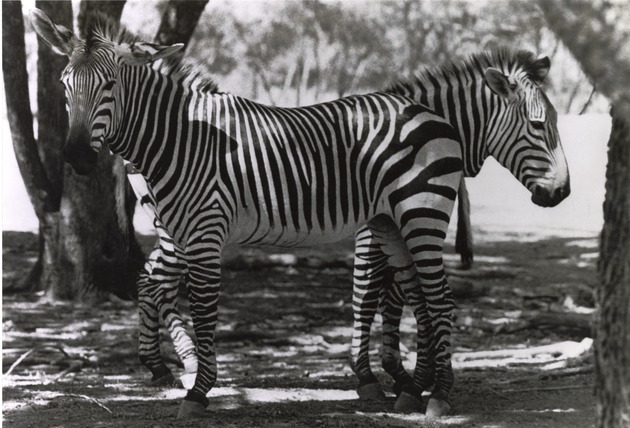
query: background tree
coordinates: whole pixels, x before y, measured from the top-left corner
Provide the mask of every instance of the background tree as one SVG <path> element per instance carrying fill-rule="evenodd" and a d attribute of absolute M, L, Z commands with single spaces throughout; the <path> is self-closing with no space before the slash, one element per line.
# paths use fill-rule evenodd
<path fill-rule="evenodd" d="M 95 177 L 79 177 L 63 164 L 61 151 L 67 130 L 67 120 L 64 104 L 63 90 L 57 80 L 68 58 L 58 57 L 39 41 L 38 76 L 38 140 L 34 138 L 32 117 L 28 94 L 28 75 L 26 71 L 23 21 L 21 2 L 8 2 L 4 5 L 3 22 L 3 67 L 8 115 L 20 120 L 9 120 L 20 171 L 28 184 L 27 189 L 40 223 L 40 248 L 38 260 L 23 285 L 31 290 L 45 290 L 49 298 L 96 300 L 104 292 L 113 292 L 124 297 L 134 293 L 134 272 L 141 264 L 141 254 L 138 247 L 132 246 L 133 230 L 130 219 L 126 219 L 127 228 L 121 229 L 119 223 L 125 220 L 116 215 L 115 181 L 111 176 L 112 164 L 107 154 L 102 154 Z M 72 2 L 39 2 L 35 4 L 52 16 L 59 23 L 72 29 Z M 135 259 L 132 250 L 137 250 Z"/>
<path fill-rule="evenodd" d="M 603 93 L 611 100 L 612 129 L 608 145 L 609 151 L 606 178 L 606 194 L 604 206 L 604 225 L 601 236 L 598 271 L 601 282 L 598 292 L 599 314 L 597 320 L 595 350 L 596 380 L 596 392 L 599 413 L 598 426 L 604 428 L 616 428 L 627 427 L 630 422 L 630 178 L 630 90 L 627 79 L 630 74 L 630 29 L 627 25 L 630 11 L 619 4 L 604 1 L 570 0 L 551 2 L 540 0 L 539 4 L 548 19 L 548 23 L 580 63 L 586 73 Z"/>
<path fill-rule="evenodd" d="M 42 40 L 38 40 L 38 61 L 37 98 L 38 139 L 33 134 L 33 116 L 29 102 L 22 8 L 21 2 L 5 2 L 3 17 L 3 71 L 9 120 L 19 167 L 40 224 L 40 248 L 38 260 L 21 287 L 30 290 L 44 290 L 49 298 L 99 301 L 104 293 L 112 292 L 122 297 L 135 296 L 135 280 L 145 258 L 136 240 L 132 221 L 135 203 L 121 160 L 111 155 L 105 150 L 101 151 L 94 173 L 87 177 L 77 176 L 63 161 L 61 154 L 67 131 L 67 119 L 63 89 L 58 80 L 68 58 L 54 54 Z M 188 42 L 207 1 L 186 2 L 172 1 L 166 4 L 157 38 L 165 43 Z M 84 1 L 80 4 L 78 18 L 79 34 L 83 35 L 89 16 L 97 11 L 119 22 L 125 5 L 125 1 Z M 68 1 L 60 2 L 38 1 L 35 6 L 46 12 L 57 23 L 73 29 L 72 3 Z"/>

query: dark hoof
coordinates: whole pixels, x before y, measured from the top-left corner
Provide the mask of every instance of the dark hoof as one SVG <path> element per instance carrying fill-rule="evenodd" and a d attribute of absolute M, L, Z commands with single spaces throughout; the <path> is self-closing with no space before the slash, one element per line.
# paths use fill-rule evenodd
<path fill-rule="evenodd" d="M 206 407 L 200 403 L 196 402 L 197 401 L 184 400 L 181 405 L 177 418 L 180 419 L 186 419 L 206 417 L 210 414 L 206 411 Z"/>
<path fill-rule="evenodd" d="M 170 372 L 165 375 L 157 378 L 152 378 L 150 382 L 150 386 L 156 387 L 167 386 L 171 386 L 176 385 L 176 382 L 174 376 Z"/>
<path fill-rule="evenodd" d="M 412 381 L 410 381 L 403 383 L 399 382 L 395 382 L 393 386 L 393 391 L 396 397 L 399 397 L 401 394 L 403 390 L 405 390 L 406 387 L 411 384 Z"/>
<path fill-rule="evenodd" d="M 449 403 L 445 400 L 440 399 L 436 398 L 430 398 L 428 402 L 426 412 L 426 416 L 434 418 L 439 417 L 450 414 L 451 407 Z"/>
<path fill-rule="evenodd" d="M 422 404 L 421 400 L 410 394 L 404 391 L 403 391 L 398 398 L 393 409 L 397 412 L 403 413 L 407 413 L 422 412 Z"/>
<path fill-rule="evenodd" d="M 369 401 L 382 401 L 386 400 L 386 397 L 381 386 L 379 382 L 373 382 L 360 386 L 357 390 L 358 395 L 360 400 Z"/>

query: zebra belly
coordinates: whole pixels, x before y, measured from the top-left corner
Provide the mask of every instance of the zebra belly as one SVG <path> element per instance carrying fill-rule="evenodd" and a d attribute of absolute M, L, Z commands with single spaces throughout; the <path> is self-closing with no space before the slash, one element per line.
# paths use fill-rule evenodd
<path fill-rule="evenodd" d="M 263 245 L 267 245 L 283 247 L 305 247 L 337 242 L 353 236 L 357 229 L 364 225 L 368 221 L 365 218 L 358 221 L 329 227 L 328 228 L 317 225 L 309 229 L 305 228 L 298 229 L 290 226 L 282 226 L 275 222 L 273 226 L 268 222 L 262 222 L 246 216 L 237 222 L 231 228 L 229 242 L 242 244 Z"/>

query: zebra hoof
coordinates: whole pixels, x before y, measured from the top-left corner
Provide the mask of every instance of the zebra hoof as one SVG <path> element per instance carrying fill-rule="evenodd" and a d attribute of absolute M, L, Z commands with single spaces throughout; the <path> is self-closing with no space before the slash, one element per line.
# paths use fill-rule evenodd
<path fill-rule="evenodd" d="M 177 418 L 180 419 L 186 419 L 206 417 L 210 414 L 206 411 L 206 407 L 200 403 L 196 402 L 197 401 L 184 400 L 181 405 L 179 411 Z"/>
<path fill-rule="evenodd" d="M 150 382 L 150 386 L 156 387 L 167 386 L 171 386 L 176 384 L 176 381 L 173 375 L 170 372 L 165 375 L 157 378 L 152 378 Z"/>
<path fill-rule="evenodd" d="M 449 403 L 445 400 L 440 399 L 436 398 L 430 398 L 427 405 L 426 414 L 427 417 L 435 418 L 440 417 L 446 415 L 450 413 L 451 407 Z"/>
<path fill-rule="evenodd" d="M 198 373 L 194 372 L 196 373 L 185 373 L 180 376 L 180 380 L 183 388 L 189 390 L 193 388 L 196 378 L 196 374 Z"/>
<path fill-rule="evenodd" d="M 410 394 L 404 391 L 402 391 L 395 404 L 394 409 L 396 412 L 405 413 L 422 412 L 422 404 L 421 400 Z"/>
<path fill-rule="evenodd" d="M 379 382 L 373 382 L 361 386 L 357 388 L 357 392 L 360 400 L 367 401 L 382 401 L 386 400 L 386 397 L 381 386 Z"/>

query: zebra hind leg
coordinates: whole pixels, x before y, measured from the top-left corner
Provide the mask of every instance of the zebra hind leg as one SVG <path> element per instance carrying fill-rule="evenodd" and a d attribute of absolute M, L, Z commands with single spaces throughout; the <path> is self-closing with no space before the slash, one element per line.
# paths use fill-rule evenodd
<path fill-rule="evenodd" d="M 402 386 L 402 391 L 395 405 L 395 410 L 402 412 L 419 412 L 423 411 L 422 394 L 432 383 L 433 377 L 432 366 L 429 359 L 430 331 L 426 326 L 429 321 L 423 296 L 419 287 L 413 287 L 417 282 L 417 273 L 414 262 L 398 227 L 390 217 L 385 215 L 378 215 L 367 222 L 370 230 L 379 243 L 381 249 L 388 259 L 388 263 L 394 272 L 394 281 L 399 284 L 406 292 L 408 288 L 414 288 L 416 292 L 411 298 L 407 295 L 407 300 L 414 310 L 417 324 L 417 339 L 416 364 L 413 382 L 407 382 Z M 395 325 L 399 325 L 400 313 L 392 312 L 393 318 L 397 318 Z M 399 338 L 395 337 L 389 345 L 398 347 Z M 399 358 L 394 354 L 394 361 Z M 393 363 L 394 368 L 398 363 Z"/>
<path fill-rule="evenodd" d="M 151 386 L 158 386 L 171 385 L 176 381 L 170 370 L 163 361 L 160 351 L 160 335 L 159 312 L 155 301 L 151 295 L 149 277 L 148 272 L 144 271 L 141 274 L 138 282 L 139 332 L 139 345 L 138 350 L 140 362 L 152 373 Z"/>
<path fill-rule="evenodd" d="M 359 381 L 357 392 L 361 400 L 385 400 L 385 395 L 382 386 L 374 375 L 370 367 L 369 346 L 371 326 L 378 308 L 379 294 L 383 277 L 387 270 L 387 261 L 378 244 L 373 238 L 368 229 L 364 227 L 357 231 L 355 239 L 355 259 L 353 277 L 353 332 L 350 363 L 353 370 Z"/>
<path fill-rule="evenodd" d="M 381 299 L 379 305 L 383 321 L 382 352 L 382 367 L 394 380 L 394 393 L 398 398 L 405 387 L 412 384 L 413 379 L 407 372 L 403 366 L 400 351 L 400 326 L 405 300 L 399 285 L 393 279 L 393 273 L 390 273 L 389 277 L 384 283 L 381 294 Z"/>

